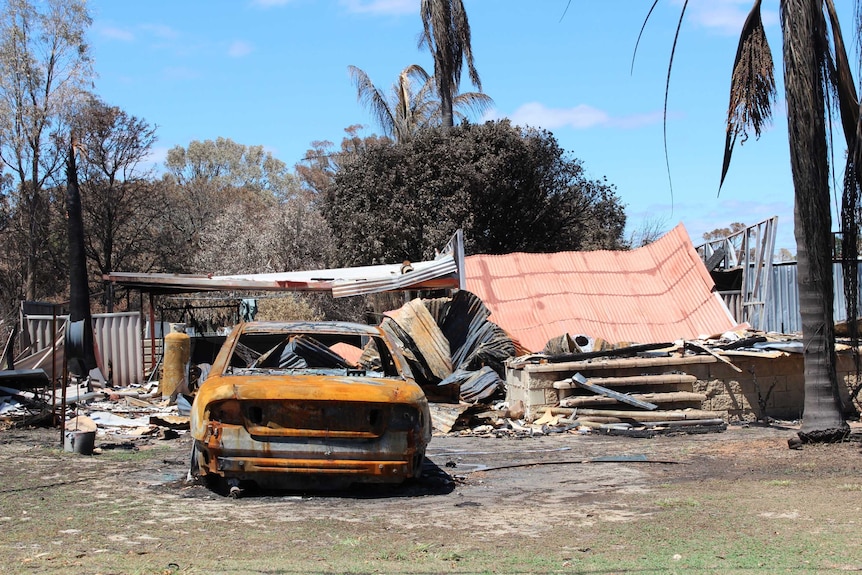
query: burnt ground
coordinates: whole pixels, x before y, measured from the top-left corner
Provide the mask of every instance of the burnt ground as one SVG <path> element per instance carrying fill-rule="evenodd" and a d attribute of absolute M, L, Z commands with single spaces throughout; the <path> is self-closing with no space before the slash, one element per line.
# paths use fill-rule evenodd
<path fill-rule="evenodd" d="M 788 450 L 787 439 L 796 435 L 793 427 L 732 426 L 723 433 L 665 436 L 643 439 L 569 433 L 519 439 L 447 435 L 432 438 L 423 478 L 398 487 L 367 487 L 338 492 L 248 492 L 235 501 L 202 486 L 184 483 L 191 440 L 185 434 L 171 440 L 98 437 L 98 454 L 88 457 L 61 451 L 58 430 L 0 430 L 0 554 L 27 572 L 42 573 L 383 572 L 556 572 L 575 560 L 567 555 L 603 550 L 602 558 L 615 558 L 625 544 L 603 545 L 617 534 L 616 525 L 649 525 L 670 508 L 696 506 L 692 517 L 702 516 L 713 505 L 743 517 L 751 511 L 755 521 L 791 521 L 805 538 L 811 537 L 810 525 L 799 517 L 834 517 L 843 528 L 856 529 L 862 503 L 862 430 L 857 423 L 850 441 L 837 445 L 806 445 L 802 450 Z M 734 523 L 716 523 L 711 528 L 734 531 Z M 729 501 L 714 502 L 716 492 L 727 492 Z M 862 565 L 836 559 L 838 565 L 862 569 Z M 581 535 L 567 546 L 572 533 Z M 543 540 L 554 542 L 543 551 Z"/>

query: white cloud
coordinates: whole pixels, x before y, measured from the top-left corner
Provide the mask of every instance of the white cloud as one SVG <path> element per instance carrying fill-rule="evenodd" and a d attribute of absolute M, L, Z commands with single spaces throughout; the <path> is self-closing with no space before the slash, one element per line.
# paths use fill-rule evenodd
<path fill-rule="evenodd" d="M 340 0 L 340 4 L 346 8 L 348 12 L 355 13 L 381 15 L 387 15 L 418 14 L 419 10 L 419 0 Z"/>
<path fill-rule="evenodd" d="M 97 29 L 97 32 L 102 36 L 110 39 L 123 41 L 126 42 L 130 42 L 134 40 L 134 35 L 131 31 L 124 29 L 108 26 L 102 26 Z"/>
<path fill-rule="evenodd" d="M 722 34 L 737 35 L 741 32 L 743 25 L 752 5 L 751 0 L 690 0 L 686 13 L 686 20 L 700 27 L 710 29 Z M 761 9 L 761 16 L 765 25 L 769 26 L 778 23 L 778 15 L 776 10 L 769 8 L 773 2 L 767 1 Z M 681 6 L 684 0 L 674 0 L 673 4 Z"/>
<path fill-rule="evenodd" d="M 228 51 L 228 55 L 234 58 L 238 58 L 246 56 L 252 52 L 253 48 L 249 43 L 242 41 L 235 41 L 230 44 Z"/>
<path fill-rule="evenodd" d="M 662 122 L 662 112 L 617 117 L 612 117 L 605 111 L 583 104 L 570 108 L 549 108 L 539 102 L 531 102 L 522 105 L 508 116 L 514 124 L 544 128 L 550 130 L 565 127 L 576 129 L 586 129 L 600 126 L 632 129 Z M 498 118 L 502 115 L 496 110 L 486 115 L 486 119 Z"/>
<path fill-rule="evenodd" d="M 152 168 L 157 168 L 166 161 L 166 159 L 169 148 L 156 146 L 151 148 L 149 153 L 144 161 L 145 167 Z"/>

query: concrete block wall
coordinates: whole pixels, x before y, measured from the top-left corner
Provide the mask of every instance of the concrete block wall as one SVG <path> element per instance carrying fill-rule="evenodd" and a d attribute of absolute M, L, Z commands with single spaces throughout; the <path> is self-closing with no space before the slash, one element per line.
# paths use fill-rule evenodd
<path fill-rule="evenodd" d="M 778 419 L 794 420 L 801 418 L 804 399 L 804 382 L 801 353 L 776 358 L 740 357 L 729 357 L 742 372 L 737 372 L 723 362 L 705 366 L 695 366 L 687 372 L 696 377 L 695 389 L 707 395 L 708 400 L 704 402 L 704 409 L 728 412 L 728 420 L 740 420 L 751 421 L 769 416 Z"/>
<path fill-rule="evenodd" d="M 694 366 L 685 371 L 698 378 L 694 389 L 709 396 L 702 408 L 709 410 L 727 411 L 730 420 L 753 420 L 766 417 L 788 420 L 801 419 L 804 405 L 804 371 L 802 354 L 790 354 L 780 357 L 730 357 L 734 364 L 743 370 L 741 374 L 722 363 Z M 839 392 L 846 401 L 855 381 L 855 368 L 851 354 L 839 354 L 836 368 L 839 382 Z"/>
<path fill-rule="evenodd" d="M 659 365 L 639 365 L 631 359 L 622 359 L 552 365 L 529 365 L 514 369 L 507 368 L 507 398 L 510 402 L 522 400 L 528 417 L 543 413 L 546 406 L 557 405 L 558 397 L 552 383 L 570 376 L 576 370 L 586 377 L 609 377 L 651 373 L 658 374 L 681 372 L 695 376 L 697 380 L 693 385 L 693 391 L 705 394 L 707 398 L 702 405 L 703 410 L 726 412 L 729 421 L 752 421 L 766 417 L 788 420 L 801 419 L 804 402 L 804 380 L 803 359 L 801 354 L 789 354 L 779 357 L 729 356 L 729 360 L 743 371 L 739 372 L 710 356 L 698 356 L 699 362 L 691 362 L 691 357 L 677 358 L 678 362 L 669 361 Z M 848 353 L 838 354 L 837 370 L 841 395 L 847 400 L 856 380 L 853 356 Z"/>

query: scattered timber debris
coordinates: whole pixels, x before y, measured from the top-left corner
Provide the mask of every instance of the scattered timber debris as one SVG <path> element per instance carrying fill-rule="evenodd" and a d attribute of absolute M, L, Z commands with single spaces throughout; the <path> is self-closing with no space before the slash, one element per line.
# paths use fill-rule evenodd
<path fill-rule="evenodd" d="M 156 381 L 143 386 L 134 385 L 122 388 L 99 387 L 89 382 L 69 386 L 65 389 L 52 389 L 45 381 L 41 381 L 27 390 L 20 390 L 12 387 L 0 386 L 0 425 L 5 427 L 46 426 L 57 425 L 62 421 L 66 435 L 84 432 L 94 432 L 99 444 L 109 445 L 137 440 L 170 439 L 188 430 L 189 426 L 188 416 L 179 415 L 177 405 L 162 397 Z M 15 384 L 14 377 L 4 377 L 4 383 Z M 28 376 L 20 386 L 25 388 L 32 380 Z M 78 453 L 90 454 L 92 449 L 82 451 L 75 449 Z M 62 399 L 65 395 L 66 407 L 64 412 Z M 95 453 L 99 452 L 98 444 Z"/>
<path fill-rule="evenodd" d="M 506 363 L 508 388 L 505 401 L 482 412 L 462 412 L 444 428 L 437 427 L 438 431 L 497 437 L 519 437 L 560 433 L 596 433 L 637 437 L 651 437 L 661 434 L 702 433 L 721 432 L 727 428 L 728 412 L 702 409 L 707 396 L 694 390 L 697 376 L 686 373 L 686 366 L 720 362 L 736 372 L 743 371 L 732 361 L 737 358 L 754 356 L 764 358 L 781 356 L 797 351 L 794 336 L 760 333 L 741 329 L 703 339 L 649 344 L 625 343 L 613 345 L 603 340 L 580 334 L 565 334 L 549 341 L 542 353 L 512 357 Z"/>

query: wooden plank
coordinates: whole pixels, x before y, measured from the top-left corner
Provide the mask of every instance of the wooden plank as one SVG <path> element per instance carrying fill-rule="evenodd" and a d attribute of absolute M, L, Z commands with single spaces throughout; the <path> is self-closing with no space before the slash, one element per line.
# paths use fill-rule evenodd
<path fill-rule="evenodd" d="M 632 394 L 628 397 L 655 406 L 651 411 L 658 408 L 657 404 L 680 403 L 701 403 L 707 399 L 705 394 L 690 392 L 669 392 L 663 393 Z M 569 396 L 560 400 L 560 407 L 600 406 L 605 405 L 615 405 L 618 401 L 616 398 L 608 396 L 578 396 Z M 641 406 L 628 402 L 623 402 L 639 407 Z"/>
<path fill-rule="evenodd" d="M 735 365 L 728 359 L 719 355 L 706 347 L 698 343 L 691 341 L 686 341 L 685 346 L 689 347 L 698 351 L 703 352 L 713 357 L 726 364 L 736 371 L 742 373 L 743 370 Z"/>
<path fill-rule="evenodd" d="M 566 353 L 551 355 L 545 359 L 551 363 L 562 363 L 604 357 L 629 357 L 644 352 L 670 349 L 674 348 L 674 344 L 670 342 L 664 343 L 636 344 L 612 349 L 608 349 L 577 353 Z"/>
<path fill-rule="evenodd" d="M 677 356 L 650 358 L 630 358 L 606 360 L 582 361 L 565 363 L 545 364 L 523 364 L 513 363 L 511 367 L 530 373 L 535 372 L 568 372 L 609 370 L 639 368 L 651 368 L 697 364 L 716 363 L 720 359 L 707 355 L 693 355 L 684 357 Z"/>
<path fill-rule="evenodd" d="M 788 355 L 786 352 L 774 350 L 751 351 L 743 350 L 723 350 L 717 353 L 722 356 L 735 357 L 745 357 L 767 359 L 772 359 Z M 837 344 L 836 347 L 836 352 L 837 351 Z"/>
<path fill-rule="evenodd" d="M 599 385 L 588 382 L 586 378 L 580 373 L 575 373 L 572 377 L 573 383 L 582 388 L 614 400 L 647 410 L 654 410 L 658 408 L 658 405 L 637 397 L 627 394 L 621 393 Z"/>
<path fill-rule="evenodd" d="M 681 427 L 699 425 L 721 425 L 726 423 L 722 418 L 712 418 L 710 419 L 678 420 L 676 421 L 671 420 L 667 421 L 645 422 L 642 424 L 646 427 L 660 427 L 664 426 L 669 427 Z"/>
<path fill-rule="evenodd" d="M 604 417 L 614 417 L 626 420 L 647 421 L 673 421 L 695 419 L 706 419 L 723 418 L 727 413 L 719 411 L 708 411 L 691 409 L 681 410 L 638 411 L 581 408 L 549 407 L 553 414 L 570 416 L 575 415 L 579 418 L 587 418 L 591 416 Z"/>
<path fill-rule="evenodd" d="M 656 375 L 642 375 L 611 377 L 590 377 L 586 380 L 592 384 L 607 387 L 613 387 L 657 385 L 686 385 L 695 383 L 698 379 L 694 376 L 685 374 L 660 374 Z M 556 389 L 574 389 L 577 387 L 570 378 L 555 382 L 552 386 Z"/>

